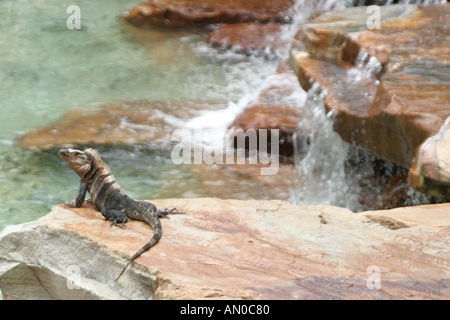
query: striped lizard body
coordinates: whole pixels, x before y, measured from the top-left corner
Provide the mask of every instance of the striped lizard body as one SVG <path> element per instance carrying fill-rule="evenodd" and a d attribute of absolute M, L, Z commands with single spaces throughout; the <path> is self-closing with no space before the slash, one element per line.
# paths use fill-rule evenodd
<path fill-rule="evenodd" d="M 158 211 L 152 203 L 144 201 L 137 201 L 130 198 L 126 194 L 116 181 L 110 169 L 95 149 L 88 148 L 83 151 L 72 149 L 60 149 L 59 154 L 73 171 L 79 175 L 81 181 L 79 191 L 74 203 L 65 203 L 65 205 L 78 208 L 82 205 L 85 199 L 86 192 L 88 191 L 95 206 L 107 220 L 112 220 L 111 226 L 123 227 L 119 223 L 125 224 L 128 219 L 143 221 L 152 227 L 153 231 L 153 236 L 147 243 L 132 256 L 115 281 L 119 279 L 130 264 L 142 254 L 156 244 L 162 236 L 162 228 L 159 218 L 171 213 L 182 213 L 175 209 Z"/>

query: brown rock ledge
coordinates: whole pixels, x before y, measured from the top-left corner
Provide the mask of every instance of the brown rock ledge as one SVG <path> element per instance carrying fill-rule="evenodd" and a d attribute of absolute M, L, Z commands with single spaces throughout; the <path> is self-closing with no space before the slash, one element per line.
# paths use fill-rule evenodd
<path fill-rule="evenodd" d="M 279 66 L 275 74 L 268 77 L 262 85 L 258 94 L 250 101 L 248 105 L 236 118 L 229 126 L 229 128 L 236 129 L 242 129 L 244 132 L 250 129 L 267 129 L 269 133 L 271 129 L 279 129 L 279 152 L 283 160 L 292 161 L 293 151 L 294 147 L 292 137 L 298 123 L 301 118 L 303 106 L 298 103 L 302 101 L 303 91 L 299 88 L 297 79 L 295 74 L 287 61 L 283 61 Z"/>
<path fill-rule="evenodd" d="M 285 23 L 289 21 L 291 14 L 289 10 L 294 1 L 290 0 L 272 0 L 270 1 L 262 0 L 167 0 L 152 0 L 140 4 L 131 10 L 124 18 L 129 22 L 136 25 L 147 25 L 168 26 L 173 27 L 195 25 L 202 25 L 224 23 L 257 22 L 265 23 L 272 22 Z"/>
<path fill-rule="evenodd" d="M 116 284 L 114 280 L 129 257 L 149 239 L 152 230 L 142 222 L 129 221 L 126 229 L 112 228 L 89 203 L 78 209 L 71 209 L 58 205 L 47 215 L 37 221 L 8 227 L 0 234 L 0 287 L 5 298 L 40 299 L 323 299 L 450 299 L 450 250 L 450 213 L 449 204 L 407 208 L 358 214 L 342 208 L 322 206 L 297 206 L 284 201 L 261 201 L 221 200 L 212 198 L 153 200 L 159 208 L 176 207 L 188 215 L 172 215 L 170 220 L 163 219 L 163 237 L 157 245 L 137 259 Z M 370 288 L 375 278 L 380 280 L 380 289 Z M 373 270 L 380 271 L 378 279 Z"/>
<path fill-rule="evenodd" d="M 290 40 L 288 39 L 283 39 L 282 31 L 283 33 L 282 25 L 277 23 L 268 23 L 264 24 L 258 23 L 247 22 L 245 23 L 240 23 L 225 25 L 208 34 L 206 41 L 211 46 L 222 51 L 231 49 L 236 52 L 248 55 L 262 55 L 270 57 L 270 56 L 288 49 Z"/>

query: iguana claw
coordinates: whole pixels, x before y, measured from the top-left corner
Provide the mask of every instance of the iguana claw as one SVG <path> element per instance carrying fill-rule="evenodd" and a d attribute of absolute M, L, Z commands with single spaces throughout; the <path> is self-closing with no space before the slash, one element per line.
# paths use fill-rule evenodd
<path fill-rule="evenodd" d="M 120 228 L 124 229 L 126 221 L 127 220 L 123 221 L 122 219 L 118 218 L 116 219 L 114 219 L 111 224 L 110 227 L 114 226 L 113 225 Z M 117 223 L 122 223 L 122 226 L 121 226 Z"/>
<path fill-rule="evenodd" d="M 64 205 L 64 206 L 72 208 L 75 208 L 75 203 L 74 205 L 73 201 L 68 201 L 63 203 Z"/>

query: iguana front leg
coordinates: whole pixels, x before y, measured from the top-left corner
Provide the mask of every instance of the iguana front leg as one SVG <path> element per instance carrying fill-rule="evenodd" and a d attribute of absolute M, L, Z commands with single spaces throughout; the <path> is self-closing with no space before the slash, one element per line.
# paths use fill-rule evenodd
<path fill-rule="evenodd" d="M 79 192 L 75 200 L 75 203 L 67 202 L 63 203 L 67 206 L 74 208 L 79 208 L 83 204 L 87 190 L 87 185 L 85 181 L 83 179 L 80 184 L 79 191 Z"/>

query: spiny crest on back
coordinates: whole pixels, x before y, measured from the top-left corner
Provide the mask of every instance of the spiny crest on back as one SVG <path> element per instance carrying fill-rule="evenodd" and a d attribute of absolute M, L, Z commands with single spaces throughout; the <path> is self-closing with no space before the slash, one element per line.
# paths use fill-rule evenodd
<path fill-rule="evenodd" d="M 87 148 L 83 151 L 91 155 L 94 159 L 99 161 L 102 160 L 100 155 L 98 151 L 92 148 Z"/>
<path fill-rule="evenodd" d="M 98 151 L 93 148 L 87 148 L 83 151 L 86 153 L 90 155 L 92 160 L 92 165 L 96 166 L 98 168 L 102 168 L 103 170 L 104 171 L 111 172 L 110 168 L 108 166 L 102 159 Z"/>

